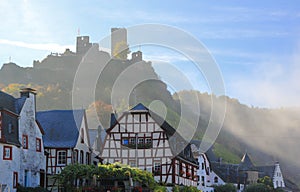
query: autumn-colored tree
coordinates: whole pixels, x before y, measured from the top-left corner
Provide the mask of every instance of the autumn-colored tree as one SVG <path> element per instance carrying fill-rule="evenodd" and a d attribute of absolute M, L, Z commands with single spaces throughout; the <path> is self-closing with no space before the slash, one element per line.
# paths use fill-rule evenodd
<path fill-rule="evenodd" d="M 113 51 L 113 57 L 118 59 L 125 60 L 127 59 L 127 55 L 131 52 L 130 51 L 128 47 L 128 46 L 125 41 L 122 41 L 118 42 L 115 46 L 115 47 Z"/>

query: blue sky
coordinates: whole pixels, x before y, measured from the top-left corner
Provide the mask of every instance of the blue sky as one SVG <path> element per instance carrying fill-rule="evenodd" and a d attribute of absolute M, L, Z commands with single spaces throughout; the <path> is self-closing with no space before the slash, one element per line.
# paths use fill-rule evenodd
<path fill-rule="evenodd" d="M 1 23 L 0 38 L 0 66 L 10 60 L 20 65 L 26 67 L 32 66 L 32 60 L 41 60 L 51 52 L 61 52 L 67 47 L 74 49 L 76 36 L 80 28 L 80 35 L 89 35 L 92 42 L 98 42 L 110 33 L 110 27 L 128 27 L 148 23 L 164 24 L 176 27 L 187 32 L 202 42 L 214 57 L 222 72 L 227 95 L 238 99 L 243 103 L 254 106 L 265 107 L 300 106 L 300 64 L 300 2 L 296 0 L 283 0 L 271 1 L 245 0 L 181 1 L 98 1 L 94 0 L 86 1 L 64 1 L 12 0 L 10 1 L 0 1 L 0 19 Z M 160 59 L 175 63 L 178 67 L 186 65 L 183 61 L 168 52 L 146 52 L 145 58 L 152 60 Z M 196 84 L 198 76 L 193 74 L 193 70 L 188 67 L 180 68 L 192 77 L 192 81 Z M 207 91 L 205 86 L 199 85 L 200 91 Z"/>

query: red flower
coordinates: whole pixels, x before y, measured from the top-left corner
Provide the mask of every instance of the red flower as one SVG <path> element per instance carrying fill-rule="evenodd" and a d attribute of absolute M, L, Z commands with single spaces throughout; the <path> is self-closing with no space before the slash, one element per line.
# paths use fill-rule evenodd
<path fill-rule="evenodd" d="M 140 186 L 136 186 L 133 191 L 136 192 L 142 192 L 142 187 Z"/>

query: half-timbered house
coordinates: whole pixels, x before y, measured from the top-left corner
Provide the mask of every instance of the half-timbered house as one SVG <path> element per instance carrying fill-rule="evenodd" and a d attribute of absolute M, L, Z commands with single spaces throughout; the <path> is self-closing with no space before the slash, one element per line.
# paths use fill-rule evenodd
<path fill-rule="evenodd" d="M 183 139 L 176 131 L 176 130 L 160 117 L 142 104 L 139 104 L 130 110 L 125 112 L 118 119 L 112 114 L 111 127 L 106 130 L 107 134 L 103 147 L 101 156 L 105 162 L 111 163 L 118 162 L 152 172 L 156 181 L 167 184 L 172 184 L 193 186 L 197 186 L 198 177 L 197 172 L 198 165 L 191 152 L 190 144 Z"/>
<path fill-rule="evenodd" d="M 37 115 L 38 122 L 42 125 L 45 131 L 43 139 L 46 155 L 47 160 L 46 161 L 47 185 L 48 188 L 54 186 L 56 181 L 47 176 L 49 176 L 57 174 L 61 172 L 64 167 L 70 164 L 76 163 L 83 164 L 90 164 L 91 158 L 91 151 L 89 138 L 88 133 L 88 129 L 86 117 L 85 110 L 53 110 L 51 111 L 46 111 L 38 112 Z"/>

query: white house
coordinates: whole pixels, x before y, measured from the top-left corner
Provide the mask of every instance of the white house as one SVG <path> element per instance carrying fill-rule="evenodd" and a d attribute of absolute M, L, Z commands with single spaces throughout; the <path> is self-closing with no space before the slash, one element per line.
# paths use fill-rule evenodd
<path fill-rule="evenodd" d="M 273 183 L 273 187 L 276 189 L 277 187 L 284 188 L 286 187 L 279 163 L 277 161 L 274 165 L 264 166 L 255 166 L 252 161 L 249 155 L 245 153 L 241 160 L 240 164 L 234 164 L 224 163 L 219 159 L 215 157 L 211 148 L 205 153 L 199 153 L 200 149 L 200 145 L 201 141 L 195 140 L 191 142 L 192 144 L 192 149 L 194 156 L 198 158 L 199 165 L 199 169 L 197 173 L 199 177 L 198 189 L 202 190 L 204 192 L 213 192 L 213 185 L 223 185 L 227 183 L 230 183 L 236 186 L 238 192 L 242 192 L 246 186 L 252 183 L 256 183 L 258 179 L 266 176 L 270 177 Z"/>
<path fill-rule="evenodd" d="M 43 129 L 37 124 L 35 116 L 35 90 L 29 88 L 21 89 L 21 97 L 16 99 L 12 96 L 2 92 L 0 92 L 0 158 L 1 156 L 0 165 L 1 169 L 0 176 L 0 184 L 2 190 L 16 191 L 16 188 L 18 183 L 24 186 L 33 187 L 42 186 L 44 185 L 45 167 L 45 161 L 44 150 L 42 140 Z"/>
<path fill-rule="evenodd" d="M 212 169 L 210 161 L 208 157 L 209 157 L 213 160 L 216 158 L 210 149 L 205 153 L 201 153 L 199 148 L 200 146 L 201 141 L 197 140 L 192 140 L 191 142 L 191 146 L 194 157 L 198 160 L 199 168 L 197 171 L 197 174 L 199 178 L 197 188 L 202 191 L 205 192 L 213 192 L 214 190 L 213 185 L 224 185 L 225 183 Z"/>
<path fill-rule="evenodd" d="M 107 133 L 101 156 L 105 162 L 111 163 L 118 162 L 152 172 L 155 180 L 162 183 L 192 186 L 197 186 L 198 177 L 197 172 L 198 167 L 197 162 L 193 157 L 190 146 L 176 131 L 176 130 L 160 117 L 156 114 L 152 112 L 142 104 L 139 104 L 130 110 L 125 112 L 117 119 L 112 116 L 111 127 L 106 130 Z"/>
<path fill-rule="evenodd" d="M 91 164 L 91 148 L 89 138 L 87 121 L 86 117 L 85 110 L 52 110 L 50 111 L 42 111 L 37 113 L 37 117 L 38 121 L 44 129 L 45 133 L 43 140 L 47 159 L 46 162 L 46 166 L 47 180 L 46 182 L 47 188 L 51 188 L 55 189 L 54 184 L 55 186 L 56 181 L 47 176 L 54 175 L 60 173 L 65 166 L 71 164 L 75 163 L 84 164 Z"/>
<path fill-rule="evenodd" d="M 29 88 L 21 89 L 21 98 L 17 102 L 19 109 L 20 107 L 19 116 L 19 141 L 21 142 L 20 159 L 20 168 L 19 183 L 26 187 L 35 187 L 40 186 L 44 187 L 45 179 L 45 170 L 46 164 L 42 139 L 44 132 L 41 126 L 37 123 L 36 118 L 36 109 L 35 90 Z"/>

